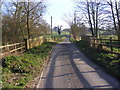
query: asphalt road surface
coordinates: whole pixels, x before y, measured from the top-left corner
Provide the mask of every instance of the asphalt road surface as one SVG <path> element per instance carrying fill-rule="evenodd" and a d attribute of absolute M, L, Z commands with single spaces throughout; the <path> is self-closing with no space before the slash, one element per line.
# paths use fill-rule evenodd
<path fill-rule="evenodd" d="M 49 64 L 46 66 L 44 71 L 40 81 L 39 81 L 37 89 L 38 88 L 120 88 L 120 83 L 114 78 L 108 74 L 103 71 L 100 67 L 95 64 L 80 52 L 75 45 L 70 42 L 69 41 L 68 37 L 65 41 L 60 43 L 55 46 L 51 56 Z"/>

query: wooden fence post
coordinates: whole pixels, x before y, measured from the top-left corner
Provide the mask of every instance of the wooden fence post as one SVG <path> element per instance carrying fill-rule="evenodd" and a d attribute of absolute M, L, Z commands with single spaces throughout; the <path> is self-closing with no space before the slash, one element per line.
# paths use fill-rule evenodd
<path fill-rule="evenodd" d="M 102 44 L 102 38 L 100 38 L 100 44 Z"/>
<path fill-rule="evenodd" d="M 29 49 L 29 40 L 28 39 L 24 39 L 25 45 L 25 50 Z"/>
<path fill-rule="evenodd" d="M 95 37 L 93 37 L 93 46 L 91 47 L 95 48 Z"/>
<path fill-rule="evenodd" d="M 55 42 L 55 37 L 53 37 L 54 39 Z"/>
<path fill-rule="evenodd" d="M 113 52 L 112 41 L 112 37 L 110 37 L 110 42 L 111 52 Z"/>
<path fill-rule="evenodd" d="M 21 42 L 20 47 L 23 47 L 23 44 Z M 23 49 L 24 48 L 21 48 L 21 53 Z"/>
<path fill-rule="evenodd" d="M 101 47 L 101 51 L 103 48 L 102 41 L 102 37 L 100 40 Z"/>
<path fill-rule="evenodd" d="M 8 45 L 9 45 L 7 42 L 6 46 L 8 46 L 6 48 L 9 53 L 10 49 Z"/>
<path fill-rule="evenodd" d="M 89 44 L 91 48 L 92 46 L 93 41 L 92 37 L 89 37 Z"/>
<path fill-rule="evenodd" d="M 15 49 L 17 49 L 17 45 L 15 45 Z M 17 50 L 14 52 L 17 53 Z"/>

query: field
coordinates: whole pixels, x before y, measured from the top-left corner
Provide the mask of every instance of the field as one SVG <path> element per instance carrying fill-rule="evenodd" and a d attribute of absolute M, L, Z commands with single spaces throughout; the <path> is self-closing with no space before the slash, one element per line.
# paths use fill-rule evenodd
<path fill-rule="evenodd" d="M 102 35 L 98 38 L 109 39 L 111 36 L 112 38 L 113 39 L 118 39 L 116 35 Z"/>

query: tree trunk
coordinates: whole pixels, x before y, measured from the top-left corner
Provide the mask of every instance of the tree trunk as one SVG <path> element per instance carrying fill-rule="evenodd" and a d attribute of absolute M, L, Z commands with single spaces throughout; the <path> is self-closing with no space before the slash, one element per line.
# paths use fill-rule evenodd
<path fill-rule="evenodd" d="M 93 30 L 92 23 L 90 14 L 89 3 L 87 0 L 87 8 L 89 21 L 90 27 L 91 33 L 92 31 L 92 35 L 94 38 L 94 31 Z"/>
<path fill-rule="evenodd" d="M 119 42 L 120 40 L 120 18 L 119 20 L 120 16 L 119 18 L 119 13 L 117 1 L 115 1 L 116 12 L 117 14 L 118 26 L 117 32 L 118 36 L 117 34 L 118 38 Z"/>
<path fill-rule="evenodd" d="M 98 12 L 99 4 L 97 4 L 96 9 L 96 36 L 98 39 Z"/>
<path fill-rule="evenodd" d="M 28 38 L 30 38 L 30 33 L 29 20 L 29 12 L 30 14 L 29 7 L 29 0 L 28 0 L 27 13 L 27 28 L 28 34 Z"/>
<path fill-rule="evenodd" d="M 110 3 L 112 14 L 113 19 L 114 23 L 114 27 L 117 32 L 117 28 L 115 18 L 113 7 L 113 5 L 112 0 Z"/>
<path fill-rule="evenodd" d="M 94 6 L 95 8 L 94 3 L 92 3 L 92 16 L 93 24 L 94 30 L 93 28 L 94 32 L 94 36 L 96 37 L 96 26 L 95 17 L 95 13 Z"/>

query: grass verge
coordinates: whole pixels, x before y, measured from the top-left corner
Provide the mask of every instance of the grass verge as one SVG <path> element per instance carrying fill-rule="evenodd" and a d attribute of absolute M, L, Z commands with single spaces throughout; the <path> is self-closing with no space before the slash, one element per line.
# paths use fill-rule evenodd
<path fill-rule="evenodd" d="M 49 53 L 52 49 L 52 47 L 56 44 L 52 42 L 46 42 L 41 45 L 28 50 L 21 55 L 19 56 L 11 56 L 7 57 L 2 60 L 2 69 L 3 77 L 2 75 L 3 88 L 22 88 L 30 81 L 40 73 L 41 69 L 42 68 L 44 63 L 46 59 L 49 55 Z"/>
<path fill-rule="evenodd" d="M 89 47 L 89 46 L 86 42 L 82 41 L 73 41 L 73 44 L 74 42 L 77 46 L 79 50 L 80 48 L 80 52 L 81 50 L 88 58 L 92 60 L 97 64 L 101 66 L 109 73 L 113 76 L 116 77 L 120 82 L 120 58 L 116 58 L 118 57 L 113 54 L 109 54 L 105 51 L 99 51 L 98 53 L 98 50 L 94 48 Z"/>

